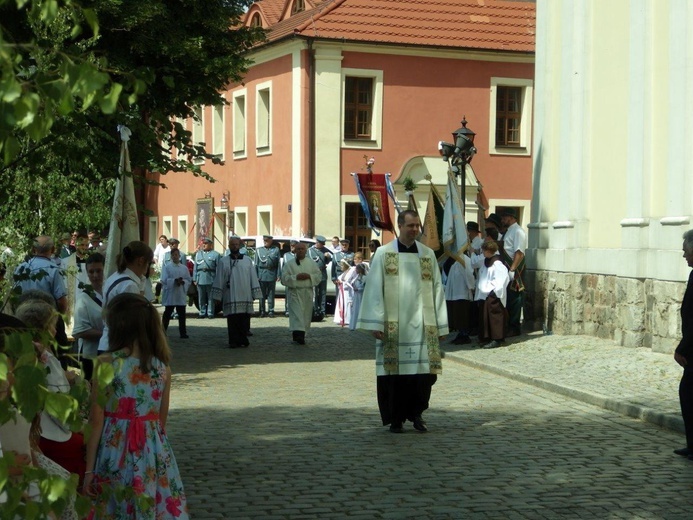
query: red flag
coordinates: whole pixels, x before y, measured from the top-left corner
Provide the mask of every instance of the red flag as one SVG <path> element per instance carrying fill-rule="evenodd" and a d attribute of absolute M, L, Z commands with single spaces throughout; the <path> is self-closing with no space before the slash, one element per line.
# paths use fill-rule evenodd
<path fill-rule="evenodd" d="M 359 196 L 367 217 L 372 227 L 392 231 L 393 225 L 390 217 L 387 188 L 386 183 L 386 174 L 364 173 L 356 174 L 358 180 Z"/>

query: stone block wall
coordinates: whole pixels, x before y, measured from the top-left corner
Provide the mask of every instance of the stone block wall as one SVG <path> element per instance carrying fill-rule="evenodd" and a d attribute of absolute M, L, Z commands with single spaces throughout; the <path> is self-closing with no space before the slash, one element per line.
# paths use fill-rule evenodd
<path fill-rule="evenodd" d="M 524 314 L 525 328 L 532 330 L 547 330 L 557 334 L 585 334 L 613 340 L 620 345 L 630 347 L 647 347 L 657 352 L 672 353 L 680 338 L 680 308 L 685 290 L 685 283 L 643 279 L 623 278 L 611 275 L 585 274 L 527 270 L 526 275 L 526 290 Z"/>

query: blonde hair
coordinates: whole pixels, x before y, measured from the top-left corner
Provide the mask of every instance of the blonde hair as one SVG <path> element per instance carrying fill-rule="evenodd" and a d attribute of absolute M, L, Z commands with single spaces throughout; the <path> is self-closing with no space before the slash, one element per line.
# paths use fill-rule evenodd
<path fill-rule="evenodd" d="M 171 352 L 165 336 L 160 316 L 151 303 L 144 297 L 138 294 L 130 293 L 122 293 L 110 300 L 105 311 L 105 317 L 109 330 L 109 353 L 131 347 L 136 344 L 140 351 L 140 370 L 144 373 L 148 373 L 152 367 L 152 358 L 156 358 L 168 366 L 170 361 Z"/>
<path fill-rule="evenodd" d="M 44 301 L 36 299 L 29 299 L 20 304 L 15 311 L 15 316 L 20 320 L 28 327 L 43 332 L 48 331 L 50 327 L 56 325 L 59 315 L 53 306 Z"/>
<path fill-rule="evenodd" d="M 485 251 L 489 251 L 495 254 L 498 253 L 499 248 L 498 247 L 497 243 L 494 241 L 486 241 L 482 243 L 481 249 Z"/>

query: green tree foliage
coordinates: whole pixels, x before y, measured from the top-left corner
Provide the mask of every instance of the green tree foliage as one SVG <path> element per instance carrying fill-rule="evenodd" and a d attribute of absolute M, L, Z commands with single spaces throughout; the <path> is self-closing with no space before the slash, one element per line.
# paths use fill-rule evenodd
<path fill-rule="evenodd" d="M 106 228 L 113 188 L 110 179 L 116 178 L 120 144 L 116 130 L 117 124 L 126 124 L 134 134 L 129 144 L 132 165 L 138 172 L 137 181 L 156 183 L 153 173 L 188 172 L 211 179 L 193 160 L 200 155 L 218 163 L 177 121 L 193 116 L 195 107 L 220 103 L 220 92 L 231 82 L 240 82 L 248 64 L 243 53 L 263 37 L 262 29 L 241 27 L 238 22 L 250 0 L 83 0 L 78 5 L 71 0 L 0 0 L 0 195 L 0 221 L 24 235 L 35 235 L 42 226 L 45 233 L 54 234 L 77 227 Z M 179 153 L 170 155 L 174 146 Z"/>
<path fill-rule="evenodd" d="M 80 227 L 103 228 L 108 221 L 120 147 L 116 126 L 123 123 L 132 130 L 131 161 L 140 182 L 157 182 L 149 173 L 188 172 L 209 178 L 193 161 L 201 155 L 216 162 L 178 121 L 194 115 L 195 107 L 220 103 L 220 92 L 231 82 L 240 82 L 248 64 L 243 53 L 263 37 L 262 29 L 239 27 L 239 20 L 250 0 L 0 0 L 0 245 L 14 245 L 16 262 L 22 259 L 22 238 L 42 233 L 54 234 Z M 78 413 L 87 394 L 81 386 L 65 397 L 48 393 L 45 386 L 45 369 L 38 362 L 29 335 L 15 334 L 6 345 L 7 356 L 0 353 L 0 384 L 7 382 L 11 370 L 14 375 L 12 390 L 13 409 L 7 400 L 0 400 L 0 424 L 17 412 L 30 419 L 42 408 L 79 430 L 83 427 Z M 47 518 L 47 511 L 59 513 L 76 491 L 76 479 L 66 483 L 34 468 L 26 469 L 20 484 L 7 485 L 12 454 L 0 458 L 0 490 L 7 490 L 7 503 L 0 507 L 0 518 Z M 39 484 L 41 500 L 28 503 L 22 494 L 31 481 Z M 100 386 L 107 384 L 111 375 L 97 371 L 96 378 Z M 86 501 L 78 497 L 78 513 L 85 513 Z"/>

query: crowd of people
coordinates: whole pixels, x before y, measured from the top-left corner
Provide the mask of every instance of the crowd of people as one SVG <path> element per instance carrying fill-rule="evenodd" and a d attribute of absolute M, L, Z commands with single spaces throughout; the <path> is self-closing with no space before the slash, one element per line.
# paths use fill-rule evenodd
<path fill-rule="evenodd" d="M 104 280 L 104 256 L 96 243 L 91 249 L 77 232 L 74 251 L 61 259 L 52 237 L 40 236 L 34 240 L 31 255 L 14 271 L 14 286 L 20 294 L 12 309 L 13 315 L 0 314 L 0 349 L 10 374 L 21 352 L 6 346 L 8 334 L 30 331 L 37 360 L 45 369 L 45 389 L 54 394 L 68 396 L 80 395 L 76 387 L 89 389 L 89 404 L 78 413 L 56 414 L 55 404 L 66 400 L 46 399 L 46 408 L 39 411 L 32 421 L 16 411 L 14 419 L 0 425 L 0 456 L 12 452 L 10 474 L 20 480 L 26 467 L 38 467 L 65 480 L 76 475 L 78 490 L 92 503 L 89 518 L 188 518 L 186 497 L 173 453 L 165 433 L 171 377 L 169 366 L 170 352 L 161 318 L 150 297 L 145 296 L 144 284 L 153 260 L 153 251 L 143 242 L 135 241 L 127 245 L 117 259 L 117 271 Z M 0 380 L 0 401 L 9 401 L 14 378 Z M 41 488 L 31 482 L 21 501 L 41 500 Z M 73 498 L 60 512 L 60 519 L 78 519 Z M 72 353 L 60 345 L 68 345 L 69 332 L 77 339 L 79 353 Z M 6 493 L 0 496 L 0 503 L 11 500 Z M 92 377 L 97 374 L 111 373 L 109 378 Z"/>
<path fill-rule="evenodd" d="M 408 420 L 419 433 L 429 431 L 422 414 L 428 409 L 432 389 L 442 371 L 441 341 L 455 331 L 454 344 L 469 344 L 476 335 L 481 348 L 501 348 L 507 337 L 519 335 L 524 295 L 523 271 L 527 238 L 512 208 L 485 217 L 483 237 L 478 222 L 467 222 L 468 241 L 463 251 L 449 252 L 442 259 L 420 241 L 421 223 L 417 212 L 408 209 L 397 216 L 398 237 L 382 246 L 377 240 L 371 241 L 368 263 L 361 252 L 350 252 L 350 241 L 335 236 L 329 248 L 324 236 L 316 236 L 314 246 L 295 240 L 283 256 L 269 234 L 252 259 L 239 237 L 231 236 L 226 254 L 215 253 L 206 237 L 188 262 L 176 239 L 162 236 L 155 251 L 139 240 L 126 245 L 117 259 L 117 271 L 104 280 L 104 257 L 100 239 L 77 233 L 57 248 L 49 236 L 36 236 L 31 255 L 13 272 L 20 294 L 12 315 L 0 314 L 0 352 L 7 361 L 8 376 L 0 380 L 0 401 L 11 408 L 12 366 L 18 361 L 6 347 L 6 335 L 14 331 L 30 331 L 37 359 L 45 369 L 47 391 L 68 395 L 81 378 L 93 379 L 86 364 L 80 374 L 69 368 L 56 345 L 64 345 L 69 331 L 78 341 L 81 358 L 108 367 L 113 376 L 105 386 L 92 379 L 87 429 L 78 428 L 41 409 L 31 421 L 20 415 L 0 426 L 0 457 L 10 452 L 9 479 L 18 478 L 24 467 L 35 466 L 64 479 L 77 474 L 83 495 L 92 501 L 91 518 L 188 518 L 187 501 L 175 458 L 165 433 L 171 384 L 170 351 L 165 332 L 177 312 L 180 338 L 188 338 L 185 317 L 189 286 L 196 285 L 200 320 L 214 318 L 218 301 L 227 320 L 229 348 L 248 347 L 251 321 L 257 299 L 261 318 L 275 315 L 274 286 L 279 279 L 286 288 L 286 310 L 293 342 L 304 346 L 311 322 L 324 317 L 327 274 L 338 291 L 334 322 L 370 333 L 375 339 L 377 399 L 382 422 L 393 433 L 403 433 Z M 693 327 L 689 318 L 693 297 L 693 273 L 682 304 L 682 338 L 674 357 L 684 370 L 679 393 L 688 444 L 674 453 L 693 459 L 693 376 L 687 360 L 693 349 Z M 684 234 L 683 253 L 689 267 L 693 266 L 693 230 Z M 156 295 L 146 288 L 154 264 L 160 273 L 161 288 Z M 38 500 L 42 492 L 34 482 L 26 490 L 21 500 Z M 61 519 L 77 519 L 74 502 L 67 503 Z M 161 296 L 163 318 L 152 303 Z M 0 505 L 8 498 L 0 492 Z"/>

